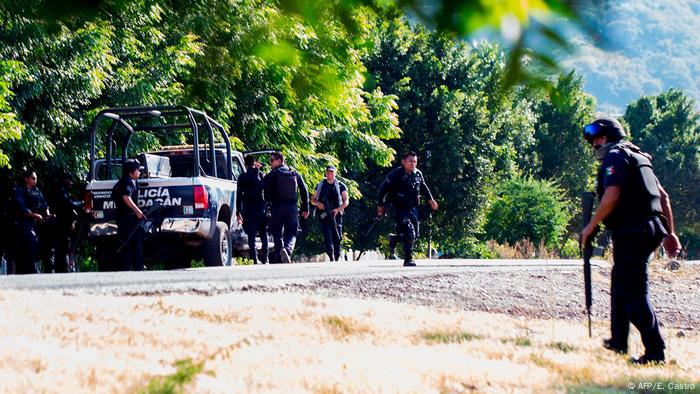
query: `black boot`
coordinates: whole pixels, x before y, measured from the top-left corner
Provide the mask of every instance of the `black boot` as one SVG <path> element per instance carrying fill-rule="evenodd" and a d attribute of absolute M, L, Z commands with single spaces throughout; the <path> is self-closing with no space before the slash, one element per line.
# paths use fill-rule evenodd
<path fill-rule="evenodd" d="M 620 344 L 612 339 L 604 339 L 603 342 L 603 346 L 604 348 L 612 351 L 619 354 L 627 354 L 627 347 Z"/>

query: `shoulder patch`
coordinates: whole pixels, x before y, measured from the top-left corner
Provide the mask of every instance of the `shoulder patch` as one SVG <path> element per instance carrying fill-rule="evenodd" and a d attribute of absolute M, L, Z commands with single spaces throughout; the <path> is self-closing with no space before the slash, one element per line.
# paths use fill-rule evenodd
<path fill-rule="evenodd" d="M 615 173 L 615 169 L 614 166 L 610 166 L 606 168 L 605 173 L 606 176 L 610 176 L 614 174 Z"/>

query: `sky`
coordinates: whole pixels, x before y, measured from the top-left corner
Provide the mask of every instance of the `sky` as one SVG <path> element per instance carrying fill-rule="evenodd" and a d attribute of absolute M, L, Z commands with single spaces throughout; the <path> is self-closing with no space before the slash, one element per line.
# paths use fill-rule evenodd
<path fill-rule="evenodd" d="M 622 114 L 627 105 L 644 95 L 655 95 L 673 88 L 680 88 L 700 104 L 700 0 L 620 0 L 607 2 L 605 6 L 588 7 L 581 15 L 592 23 L 594 34 L 567 32 L 567 38 L 577 50 L 561 59 L 561 65 L 566 69 L 574 69 L 584 77 L 586 91 L 596 97 L 599 111 L 614 114 Z M 607 37 L 608 43 L 598 40 L 597 37 Z"/>

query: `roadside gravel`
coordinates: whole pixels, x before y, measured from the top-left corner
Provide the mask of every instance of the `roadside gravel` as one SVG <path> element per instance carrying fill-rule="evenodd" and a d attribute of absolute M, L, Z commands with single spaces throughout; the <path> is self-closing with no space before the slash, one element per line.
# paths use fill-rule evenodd
<path fill-rule="evenodd" d="M 276 285 L 265 284 L 248 286 L 242 290 L 262 292 L 277 292 L 281 291 L 337 297 L 377 299 L 441 308 L 455 308 L 460 310 L 505 313 L 510 315 L 536 318 L 585 319 L 583 280 L 582 270 L 567 269 L 527 268 L 512 269 L 503 267 L 486 270 L 476 268 L 457 273 L 421 275 L 408 274 L 395 277 L 373 277 L 331 278 Z M 686 265 L 679 271 L 667 271 L 658 264 L 652 264 L 650 268 L 650 298 L 662 326 L 691 331 L 700 329 L 700 265 Z M 610 268 L 593 268 L 593 319 L 598 320 L 609 320 L 610 286 Z"/>

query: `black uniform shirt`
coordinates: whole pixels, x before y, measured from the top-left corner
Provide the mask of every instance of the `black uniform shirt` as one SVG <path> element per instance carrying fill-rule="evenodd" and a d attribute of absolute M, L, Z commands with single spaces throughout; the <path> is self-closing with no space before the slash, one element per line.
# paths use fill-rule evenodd
<path fill-rule="evenodd" d="M 255 210 L 264 207 L 264 185 L 261 172 L 256 168 L 250 168 L 238 178 L 236 205 L 237 212 L 242 212 L 242 210 L 252 209 Z"/>
<path fill-rule="evenodd" d="M 415 208 L 418 204 L 420 195 L 423 195 L 430 200 L 434 199 L 424 180 L 422 173 L 417 169 L 410 173 L 406 173 L 403 167 L 398 167 L 390 172 L 380 187 L 378 198 L 378 206 L 383 206 L 387 197 L 395 209 L 410 210 Z"/>
<path fill-rule="evenodd" d="M 48 206 L 41 192 L 37 187 L 29 188 L 25 186 L 20 186 L 15 189 L 15 200 L 17 209 L 17 213 L 20 219 L 28 219 L 26 214 L 33 213 L 38 213 L 45 216 Z"/>
<path fill-rule="evenodd" d="M 55 213 L 59 222 L 72 222 L 76 217 L 76 211 L 80 209 L 82 205 L 82 201 L 73 200 L 70 191 L 63 185 L 58 191 L 55 203 Z"/>
<path fill-rule="evenodd" d="M 342 202 L 343 201 L 338 199 L 341 198 L 342 199 L 342 193 L 347 191 L 347 187 L 341 182 L 336 179 L 333 185 L 326 180 L 323 179 L 321 189 L 318 196 L 318 201 L 319 201 L 325 204 L 326 200 L 329 206 L 325 209 L 334 209 L 339 208 Z M 339 188 L 340 196 L 336 187 L 336 182 Z"/>
<path fill-rule="evenodd" d="M 116 218 L 125 218 L 131 216 L 135 216 L 135 214 L 131 208 L 123 201 L 123 196 L 129 196 L 136 205 L 138 201 L 138 185 L 136 181 L 127 176 L 120 179 L 115 186 L 113 192 L 113 196 L 116 206 Z"/>

